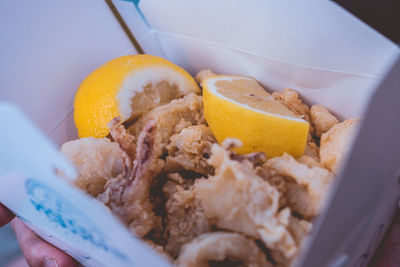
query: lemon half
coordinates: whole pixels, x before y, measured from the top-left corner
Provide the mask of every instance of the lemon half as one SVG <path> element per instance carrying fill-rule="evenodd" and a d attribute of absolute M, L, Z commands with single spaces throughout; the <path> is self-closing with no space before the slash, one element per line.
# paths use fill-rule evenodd
<path fill-rule="evenodd" d="M 165 59 L 156 56 L 148 55 L 130 55 L 114 59 L 106 63 L 91 73 L 81 84 L 76 93 L 74 103 L 74 118 L 78 133 L 80 138 L 92 136 L 95 137 L 105 137 L 109 132 L 107 125 L 113 118 L 120 116 L 123 121 L 137 117 L 155 107 L 169 102 L 173 99 L 179 98 L 190 93 L 200 93 L 200 90 L 192 76 L 178 66 Z"/>
<path fill-rule="evenodd" d="M 282 155 L 286 152 L 296 157 L 300 156 L 304 153 L 309 129 L 309 123 L 296 115 L 285 106 L 277 101 L 252 78 L 237 76 L 216 75 L 206 79 L 202 82 L 203 88 L 203 101 L 205 118 L 217 140 L 220 143 L 227 138 L 237 138 L 243 143 L 242 147 L 236 149 L 237 153 L 265 152 L 268 158 Z"/>

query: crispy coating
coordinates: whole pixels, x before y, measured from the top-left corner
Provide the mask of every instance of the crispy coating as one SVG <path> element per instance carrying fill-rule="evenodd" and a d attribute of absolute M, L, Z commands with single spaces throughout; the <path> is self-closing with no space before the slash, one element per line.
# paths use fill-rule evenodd
<path fill-rule="evenodd" d="M 205 176 L 213 172 L 213 168 L 207 161 L 209 157 L 212 144 L 216 142 L 210 128 L 205 125 L 201 124 L 200 125 L 190 126 L 184 129 L 180 132 L 171 136 L 170 143 L 167 147 L 168 153 L 166 160 L 165 171 L 168 172 L 175 172 L 183 169 L 193 171 L 201 174 Z"/>
<path fill-rule="evenodd" d="M 304 155 L 298 158 L 297 157 L 297 161 L 311 168 L 316 167 L 322 167 L 322 166 L 318 160 L 320 159 L 316 158 L 306 155 Z"/>
<path fill-rule="evenodd" d="M 203 80 L 204 80 L 209 77 L 216 75 L 218 75 L 211 70 L 207 69 L 204 70 L 202 70 L 196 74 L 195 78 L 198 83 L 201 84 Z"/>
<path fill-rule="evenodd" d="M 204 211 L 201 207 L 193 189 L 193 186 L 187 186 L 184 179 L 175 173 L 169 176 L 175 180 L 168 180 L 164 186 L 163 190 L 168 200 L 165 205 L 167 214 L 166 221 L 165 234 L 167 239 L 167 243 L 165 247 L 166 251 L 173 257 L 178 256 L 182 246 L 201 234 L 211 231 L 211 224 L 205 216 Z M 179 179 L 180 183 L 175 181 Z M 189 187 L 186 189 L 183 187 Z"/>
<path fill-rule="evenodd" d="M 319 213 L 324 202 L 324 198 L 326 195 L 333 176 L 327 169 L 317 166 L 311 167 L 297 161 L 291 156 L 291 155 L 285 154 L 283 156 L 270 159 L 266 162 L 265 167 L 274 169 L 280 174 L 292 180 L 287 185 L 287 192 L 286 196 L 291 208 L 298 213 L 308 218 L 316 215 Z"/>
<path fill-rule="evenodd" d="M 338 124 L 334 125 L 328 132 L 324 133 L 321 137 L 320 156 L 322 165 L 330 170 L 335 173 L 337 172 L 341 162 L 342 162 L 350 148 L 351 143 L 359 124 L 360 119 L 354 118 L 356 119 L 350 119 Z"/>
<path fill-rule="evenodd" d="M 281 91 L 275 92 L 271 95 L 275 98 L 274 99 L 279 101 L 294 113 L 294 114 L 302 116 L 305 120 L 311 123 L 311 119 L 310 110 L 308 106 L 301 101 L 298 94 L 295 90 L 288 88 L 286 88 Z"/>
<path fill-rule="evenodd" d="M 290 214 L 290 209 L 285 209 L 279 212 L 279 192 L 265 180 L 256 175 L 253 165 L 249 161 L 245 160 L 241 162 L 231 159 L 228 151 L 215 143 L 212 148 L 212 156 L 209 162 L 216 168 L 215 175 L 205 179 L 198 179 L 195 183 L 195 191 L 199 199 L 207 217 L 214 221 L 217 227 L 221 229 L 225 229 L 238 232 L 257 239 L 261 239 L 268 248 L 280 250 L 286 257 L 290 257 L 296 253 L 297 247 L 293 238 L 286 228 Z"/>
<path fill-rule="evenodd" d="M 311 115 L 311 119 L 315 127 L 315 133 L 317 137 L 319 137 L 324 133 L 328 131 L 331 128 L 338 123 L 339 123 L 339 121 L 336 117 L 332 115 L 328 109 L 320 105 L 312 105 L 310 111 Z"/>
<path fill-rule="evenodd" d="M 288 229 L 293 235 L 299 247 L 301 247 L 302 243 L 303 243 L 310 232 L 312 228 L 312 224 L 308 221 L 291 216 L 289 222 Z M 270 254 L 276 265 L 281 266 L 292 266 L 293 262 L 295 258 L 299 253 L 300 251 L 297 252 L 297 254 L 290 258 L 286 258 L 280 251 L 274 250 L 273 249 Z"/>
<path fill-rule="evenodd" d="M 121 175 L 108 181 L 105 186 L 105 191 L 99 199 L 109 206 L 113 212 L 127 224 L 130 230 L 137 236 L 142 237 L 155 227 L 161 226 L 161 219 L 153 213 L 153 206 L 150 202 L 149 195 L 150 186 L 153 179 L 161 170 L 163 166 L 163 161 L 159 159 L 161 152 L 159 141 L 156 137 L 156 128 L 155 121 L 149 121 L 139 136 L 137 146 L 135 159 L 132 166 L 128 166 L 125 175 Z"/>
<path fill-rule="evenodd" d="M 242 144 L 240 140 L 233 138 L 227 138 L 222 142 L 222 146 L 227 150 L 227 154 L 229 155 L 230 159 L 235 160 L 240 162 L 244 162 L 245 161 L 250 163 L 254 166 L 260 165 L 266 161 L 266 156 L 264 152 L 257 152 L 246 154 L 241 155 L 234 153 L 231 149 L 242 146 Z"/>
<path fill-rule="evenodd" d="M 205 120 L 203 114 L 202 97 L 192 93 L 182 98 L 174 100 L 167 104 L 157 107 L 140 117 L 138 121 L 128 128 L 129 133 L 137 137 L 143 129 L 147 122 L 151 120 L 155 121 L 155 123 L 160 130 L 157 133 L 161 148 L 165 151 L 170 139 L 173 134 L 178 133 L 185 128 L 192 125 L 205 124 Z"/>
<path fill-rule="evenodd" d="M 267 260 L 263 252 L 259 249 L 254 241 L 245 237 L 241 234 L 224 232 L 216 232 L 204 234 L 193 240 L 188 244 L 184 246 L 183 251 L 176 262 L 177 266 L 182 267 L 205 267 L 212 266 L 211 263 L 221 264 L 217 266 L 238 266 L 261 267 L 265 267 L 272 266 Z"/>
<path fill-rule="evenodd" d="M 305 150 L 304 155 L 308 156 L 312 158 L 318 162 L 320 161 L 319 154 L 319 148 L 317 144 L 313 140 L 311 141 L 307 141 L 306 147 Z"/>
<path fill-rule="evenodd" d="M 287 192 L 287 183 L 285 177 L 281 175 L 276 171 L 270 168 L 268 168 L 264 166 L 257 166 L 255 169 L 257 175 L 263 179 L 269 182 L 272 186 L 276 188 L 279 193 L 279 210 L 283 207 L 287 207 L 286 190 Z"/>
<path fill-rule="evenodd" d="M 287 107 L 297 116 L 301 117 L 310 123 L 310 131 L 304 155 L 296 159 L 287 154 L 267 160 L 264 153 L 236 154 L 231 149 L 242 145 L 239 140 L 228 138 L 219 146 L 205 121 L 203 113 L 202 96 L 191 94 L 157 107 L 142 115 L 126 130 L 117 117 L 109 123 L 112 142 L 108 139 L 85 138 L 64 144 L 62 150 L 74 163 L 80 173 L 75 184 L 107 205 L 129 228 L 136 236 L 141 237 L 156 250 L 165 255 L 179 266 L 272 266 L 266 257 L 279 266 L 292 266 L 302 244 L 312 228 L 311 220 L 320 213 L 335 173 L 348 150 L 359 119 L 351 119 L 341 123 L 324 107 L 315 105 L 310 108 L 304 104 L 294 90 L 286 88 L 282 91 L 273 93 L 273 97 Z M 197 74 L 196 79 L 198 83 L 215 74 L 209 70 L 203 70 Z"/>
<path fill-rule="evenodd" d="M 125 128 L 121 123 L 120 117 L 116 117 L 109 123 L 108 124 L 109 130 L 110 128 L 110 133 L 114 141 L 118 143 L 120 145 L 121 149 L 125 151 L 132 160 L 136 157 L 136 148 L 135 137 L 127 132 Z"/>
<path fill-rule="evenodd" d="M 112 142 L 106 138 L 98 138 L 88 137 L 64 143 L 61 148 L 61 152 L 67 156 L 75 166 L 79 175 L 74 182 L 75 185 L 93 196 L 96 196 L 104 191 L 104 184 L 110 179 L 117 176 L 123 172 L 124 164 L 123 152 L 120 148 L 119 144 Z"/>

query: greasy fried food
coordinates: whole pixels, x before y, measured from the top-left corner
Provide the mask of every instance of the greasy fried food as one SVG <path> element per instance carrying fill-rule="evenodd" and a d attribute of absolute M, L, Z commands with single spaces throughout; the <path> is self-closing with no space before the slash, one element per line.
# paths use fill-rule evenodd
<path fill-rule="evenodd" d="M 279 206 L 280 210 L 283 207 L 287 206 L 287 200 L 285 196 L 287 189 L 287 183 L 284 177 L 274 170 L 270 168 L 266 168 L 265 166 L 257 166 L 255 169 L 257 175 L 268 182 L 269 183 L 278 190 L 279 194 Z"/>
<path fill-rule="evenodd" d="M 272 95 L 275 99 L 279 101 L 294 113 L 294 114 L 302 116 L 305 120 L 311 123 L 311 119 L 310 110 L 308 106 L 302 102 L 298 95 L 298 93 L 292 89 L 288 88 L 286 88 L 281 91 L 277 92 L 274 92 Z"/>
<path fill-rule="evenodd" d="M 238 266 L 261 267 L 273 266 L 267 261 L 265 254 L 259 249 L 254 241 L 236 233 L 220 232 L 215 232 L 204 234 L 193 240 L 189 244 L 185 245 L 176 263 L 180 267 L 205 267 L 212 266 L 212 263 L 221 264 L 217 266 Z"/>
<path fill-rule="evenodd" d="M 121 218 L 128 226 L 131 231 L 138 236 L 142 237 L 155 227 L 161 224 L 161 219 L 154 214 L 153 210 L 153 206 L 150 202 L 149 197 L 149 191 L 152 180 L 161 170 L 163 166 L 163 161 L 158 157 L 162 154 L 159 142 L 156 137 L 156 122 L 152 120 L 147 122 L 143 130 L 140 134 L 137 142 L 136 157 L 132 166 L 128 166 L 125 175 L 121 175 L 108 181 L 105 186 L 105 191 L 100 199 L 111 208 L 111 210 Z"/>
<path fill-rule="evenodd" d="M 104 184 L 110 179 L 117 176 L 123 172 L 124 162 L 123 153 L 118 143 L 112 142 L 106 138 L 98 138 L 88 137 L 64 143 L 61 148 L 61 152 L 69 158 L 75 166 L 79 175 L 74 182 L 75 185 L 93 196 L 96 196 L 104 191 Z"/>
<path fill-rule="evenodd" d="M 165 171 L 168 172 L 175 172 L 183 169 L 193 171 L 206 176 L 213 171 L 213 167 L 209 165 L 207 161 L 210 155 L 210 151 L 212 144 L 216 142 L 210 130 L 206 125 L 201 124 L 199 125 L 189 126 L 178 133 L 171 136 L 170 143 L 167 147 L 168 153 L 166 160 Z"/>
<path fill-rule="evenodd" d="M 313 141 L 308 141 L 306 145 L 305 151 L 304 152 L 304 156 L 308 156 L 312 158 L 316 161 L 318 162 L 320 161 L 319 156 L 319 148 L 317 144 Z"/>
<path fill-rule="evenodd" d="M 222 145 L 226 150 L 227 148 L 227 152 L 229 155 L 230 159 L 232 159 L 241 162 L 245 161 L 245 160 L 253 164 L 254 166 L 259 165 L 265 162 L 266 160 L 266 156 L 264 152 L 256 152 L 247 154 L 239 155 L 229 150 L 236 147 L 240 147 L 242 144 L 240 140 L 233 138 L 228 138 L 223 141 Z"/>
<path fill-rule="evenodd" d="M 320 105 L 312 105 L 310 111 L 311 115 L 311 119 L 315 127 L 315 133 L 317 137 L 319 137 L 333 127 L 335 124 L 339 123 L 339 121 L 336 117 L 332 115 L 328 109 Z"/>
<path fill-rule="evenodd" d="M 207 78 L 215 75 L 218 75 L 211 70 L 207 69 L 204 70 L 200 70 L 202 71 L 198 72 L 195 78 L 195 79 L 197 82 L 197 83 L 201 84 L 201 82 Z"/>
<path fill-rule="evenodd" d="M 343 160 L 350 148 L 350 145 L 354 136 L 355 132 L 358 127 L 360 119 L 354 118 L 356 119 L 350 119 L 343 122 L 335 125 L 326 133 L 322 134 L 321 139 L 320 156 L 322 165 L 330 170 L 335 173 L 338 171 L 339 165 Z"/>
<path fill-rule="evenodd" d="M 256 175 L 252 163 L 246 160 L 239 162 L 230 158 L 230 153 L 221 146 L 214 144 L 211 151 L 212 155 L 209 162 L 215 167 L 215 175 L 208 177 L 208 179 L 198 179 L 195 183 L 195 192 L 198 197 L 207 217 L 214 222 L 218 228 L 239 232 L 251 237 L 262 240 L 268 248 L 280 250 L 287 257 L 292 257 L 297 249 L 294 239 L 286 229 L 290 215 L 290 209 L 285 209 L 279 212 L 279 192 L 266 181 Z"/>
<path fill-rule="evenodd" d="M 167 243 L 165 247 L 166 251 L 173 257 L 178 256 L 182 246 L 201 234 L 211 231 L 211 224 L 207 218 L 206 218 L 203 210 L 199 204 L 192 186 L 190 186 L 185 190 L 184 179 L 177 174 L 173 174 L 171 178 L 177 178 L 180 180 L 181 184 L 172 180 L 167 181 L 164 186 L 163 190 L 168 200 L 165 205 L 166 212 L 167 212 L 165 232 L 167 239 Z"/>
<path fill-rule="evenodd" d="M 148 113 L 145 114 L 128 129 L 129 133 L 137 137 L 141 132 L 148 121 L 153 120 L 160 130 L 157 133 L 161 148 L 164 150 L 168 144 L 170 138 L 173 134 L 178 133 L 185 128 L 192 125 L 205 124 L 205 120 L 203 114 L 202 97 L 193 93 L 179 99 L 173 100 L 169 103 L 155 108 Z"/>
<path fill-rule="evenodd" d="M 297 161 L 291 156 L 285 153 L 283 156 L 270 159 L 266 162 L 265 167 L 274 169 L 275 171 L 284 176 L 291 179 L 292 184 L 288 183 L 287 188 L 287 197 L 292 209 L 306 217 L 311 217 L 318 214 L 324 202 L 324 198 L 327 194 L 332 178 L 332 174 L 324 168 L 317 166 L 311 167 Z"/>
<path fill-rule="evenodd" d="M 265 153 L 236 154 L 235 149 L 243 144 L 239 139 L 227 138 L 219 145 L 204 118 L 202 96 L 192 93 L 155 107 L 124 123 L 129 129 L 122 125 L 119 116 L 108 123 L 110 139 L 85 138 L 65 143 L 61 149 L 77 168 L 79 175 L 75 182 L 77 186 L 106 204 L 129 228 L 132 233 L 141 238 L 170 261 L 180 267 L 215 266 L 292 266 L 312 228 L 312 221 L 321 211 L 335 174 L 348 149 L 359 120 L 351 119 L 341 123 L 324 107 L 316 104 L 310 108 L 303 103 L 296 91 L 287 88 L 272 95 L 298 117 L 302 117 L 311 124 L 304 152 L 295 158 L 288 154 L 279 153 L 277 157 L 266 157 Z M 203 70 L 197 74 L 196 80 L 200 84 L 209 77 L 216 74 L 210 70 Z"/>
<path fill-rule="evenodd" d="M 293 216 L 291 216 L 289 221 L 288 230 L 292 233 L 295 238 L 297 245 L 298 243 L 299 248 L 305 240 L 305 239 L 310 232 L 312 228 L 312 224 L 309 222 L 305 220 L 299 219 Z M 292 266 L 293 260 L 295 257 L 290 258 L 286 258 L 281 252 L 276 250 L 272 250 L 271 252 L 271 256 L 275 263 L 279 266 Z"/>
<path fill-rule="evenodd" d="M 125 128 L 121 123 L 120 117 L 116 117 L 108 124 L 109 130 L 110 128 L 110 133 L 114 141 L 118 143 L 123 151 L 125 151 L 132 160 L 135 159 L 136 155 L 136 148 L 135 137 L 127 132 Z"/>
<path fill-rule="evenodd" d="M 316 167 L 322 167 L 322 165 L 320 163 L 318 158 L 316 158 L 306 155 L 304 155 L 298 158 L 297 159 L 298 162 L 302 163 L 311 168 Z"/>

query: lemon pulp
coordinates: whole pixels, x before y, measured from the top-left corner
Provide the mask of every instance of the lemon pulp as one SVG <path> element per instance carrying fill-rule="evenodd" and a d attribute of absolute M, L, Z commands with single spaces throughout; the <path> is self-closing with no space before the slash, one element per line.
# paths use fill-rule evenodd
<path fill-rule="evenodd" d="M 308 122 L 296 116 L 285 106 L 276 100 L 258 84 L 256 80 L 247 77 L 219 75 L 211 77 L 203 81 L 203 101 L 205 118 L 218 142 L 221 142 L 227 138 L 237 138 L 243 143 L 242 147 L 235 149 L 239 153 L 247 153 L 263 151 L 269 158 L 282 155 L 284 153 L 288 153 L 296 157 L 301 156 L 304 152 L 308 134 L 309 126 Z"/>

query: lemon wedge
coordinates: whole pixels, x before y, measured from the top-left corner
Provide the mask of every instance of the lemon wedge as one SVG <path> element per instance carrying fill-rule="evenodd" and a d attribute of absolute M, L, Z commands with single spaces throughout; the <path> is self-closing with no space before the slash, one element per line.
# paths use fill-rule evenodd
<path fill-rule="evenodd" d="M 236 138 L 242 141 L 243 146 L 234 150 L 239 153 L 265 152 L 268 158 L 282 155 L 286 152 L 296 157 L 300 156 L 304 153 L 309 129 L 309 123 L 296 115 L 285 106 L 271 96 L 255 79 L 241 76 L 235 76 L 218 75 L 207 78 L 202 82 L 203 90 L 203 101 L 205 118 L 217 140 L 220 143 L 227 138 Z"/>
<path fill-rule="evenodd" d="M 81 84 L 76 93 L 74 103 L 74 118 L 78 133 L 80 138 L 93 136 L 98 138 L 105 137 L 109 132 L 107 125 L 114 117 L 121 116 L 122 121 L 133 119 L 150 110 L 156 107 L 169 102 L 173 99 L 179 98 L 190 93 L 200 93 L 200 90 L 195 81 L 185 70 L 165 59 L 150 55 L 131 55 L 121 57 L 111 60 L 92 72 Z"/>

